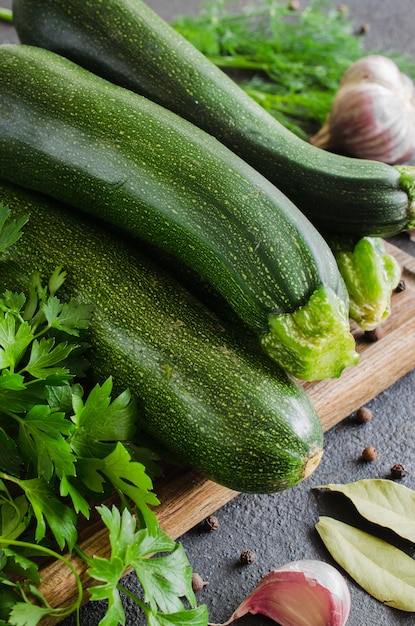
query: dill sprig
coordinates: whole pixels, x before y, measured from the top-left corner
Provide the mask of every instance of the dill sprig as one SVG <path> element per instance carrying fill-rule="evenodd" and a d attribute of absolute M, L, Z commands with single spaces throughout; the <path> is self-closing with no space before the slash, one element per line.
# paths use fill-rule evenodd
<path fill-rule="evenodd" d="M 312 0 L 303 10 L 292 10 L 292 3 L 282 3 L 275 0 L 261 0 L 247 5 L 237 1 L 232 2 L 207 0 L 202 6 L 198 15 L 183 15 L 173 22 L 173 26 L 187 39 L 213 62 L 233 76 L 247 92 L 282 123 L 300 136 L 307 137 L 321 126 L 329 111 L 342 76 L 351 63 L 368 54 L 382 52 L 378 50 L 365 50 L 365 33 L 358 33 L 347 11 L 324 0 Z M 404 55 L 388 54 L 409 75 L 415 76 L 415 63 Z"/>

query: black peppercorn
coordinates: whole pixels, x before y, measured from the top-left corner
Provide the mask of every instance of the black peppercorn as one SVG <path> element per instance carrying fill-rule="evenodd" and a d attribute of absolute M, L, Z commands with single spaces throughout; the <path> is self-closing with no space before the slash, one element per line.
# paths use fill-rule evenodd
<path fill-rule="evenodd" d="M 372 462 L 376 460 L 377 456 L 377 451 L 375 447 L 371 446 L 366 446 L 362 453 L 362 457 L 365 462 Z"/>
<path fill-rule="evenodd" d="M 216 516 L 212 515 L 210 515 L 205 519 L 204 524 L 205 529 L 209 531 L 214 531 L 218 530 L 219 526 L 219 522 Z"/>
<path fill-rule="evenodd" d="M 356 416 L 355 414 L 356 420 L 360 423 L 365 423 L 369 422 L 372 418 L 372 411 L 366 407 L 360 407 L 356 412 Z"/>
<path fill-rule="evenodd" d="M 406 470 L 402 464 L 398 463 L 393 465 L 390 471 L 391 473 L 391 477 L 394 479 L 398 479 L 402 478 L 408 474 L 407 470 Z"/>
<path fill-rule="evenodd" d="M 255 560 L 255 556 L 252 550 L 247 549 L 242 552 L 240 556 L 240 562 L 244 564 L 250 564 L 254 562 Z"/>

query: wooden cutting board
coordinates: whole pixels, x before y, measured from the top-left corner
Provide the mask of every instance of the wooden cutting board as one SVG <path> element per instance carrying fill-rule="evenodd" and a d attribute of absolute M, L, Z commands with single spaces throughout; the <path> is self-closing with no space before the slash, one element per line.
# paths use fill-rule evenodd
<path fill-rule="evenodd" d="M 393 294 L 391 315 L 381 327 L 381 337 L 376 341 L 370 340 L 366 334 L 356 328 L 352 328 L 360 358 L 359 364 L 345 370 L 339 379 L 303 383 L 318 412 L 325 432 L 369 401 L 415 367 L 415 258 L 392 245 L 386 244 L 389 253 L 393 254 L 401 265 L 405 289 Z M 156 511 L 159 522 L 166 533 L 176 539 L 235 497 L 237 493 L 205 479 L 196 472 L 182 467 L 156 483 L 153 489 L 161 502 Z M 77 596 L 74 576 L 59 562 L 53 562 L 41 568 L 42 584 L 41 589 L 53 606 L 64 606 L 74 601 Z M 81 529 L 78 543 L 87 554 L 108 557 L 110 553 L 107 531 L 99 519 L 92 519 Z M 80 575 L 85 590 L 92 583 L 87 574 L 85 563 L 76 557 L 68 557 Z M 56 620 L 45 620 L 42 624 L 56 624 Z"/>

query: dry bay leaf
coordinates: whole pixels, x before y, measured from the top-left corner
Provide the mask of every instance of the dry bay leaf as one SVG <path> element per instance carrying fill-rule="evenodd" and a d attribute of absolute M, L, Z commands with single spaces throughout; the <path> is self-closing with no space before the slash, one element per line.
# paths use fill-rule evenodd
<path fill-rule="evenodd" d="M 363 479 L 352 483 L 344 484 L 325 484 L 314 488 L 325 489 L 342 493 L 353 503 L 357 510 L 365 519 L 382 527 L 390 529 L 401 537 L 415 543 L 415 491 L 387 479 Z"/>
<path fill-rule="evenodd" d="M 402 551 L 383 540 L 368 533 L 338 520 L 322 515 L 315 527 L 326 547 L 334 559 L 360 586 L 372 596 L 388 606 L 408 612 L 415 612 L 415 560 Z"/>

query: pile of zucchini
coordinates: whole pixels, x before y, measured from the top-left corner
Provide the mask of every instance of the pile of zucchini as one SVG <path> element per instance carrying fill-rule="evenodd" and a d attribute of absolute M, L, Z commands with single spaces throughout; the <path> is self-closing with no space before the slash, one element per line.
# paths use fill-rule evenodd
<path fill-rule="evenodd" d="M 13 18 L 21 43 L 0 46 L 0 198 L 15 215 L 31 213 L 21 243 L 8 251 L 1 262 L 1 288 L 26 287 L 29 272 L 48 273 L 60 264 L 69 272 L 67 295 L 95 305 L 91 334 L 91 372 L 98 380 L 113 375 L 116 388 L 129 388 L 141 405 L 142 427 L 184 461 L 213 480 L 238 491 L 271 492 L 293 486 L 315 469 L 322 455 L 322 428 L 310 400 L 295 378 L 310 380 L 336 377 L 359 361 L 349 323 L 351 291 L 339 269 L 338 254 L 346 251 L 327 242 L 328 237 L 351 235 L 352 249 L 358 238 L 393 234 L 413 225 L 413 171 L 327 154 L 293 136 L 141 1 L 107 0 L 105 10 L 89 0 L 13 0 Z M 216 292 L 235 316 L 232 324 L 200 303 L 173 275 L 176 262 L 190 270 Z M 378 245 L 368 247 L 382 258 L 389 292 L 398 274 Z M 149 247 L 161 254 L 150 261 Z M 347 250 L 349 267 L 357 259 Z"/>

